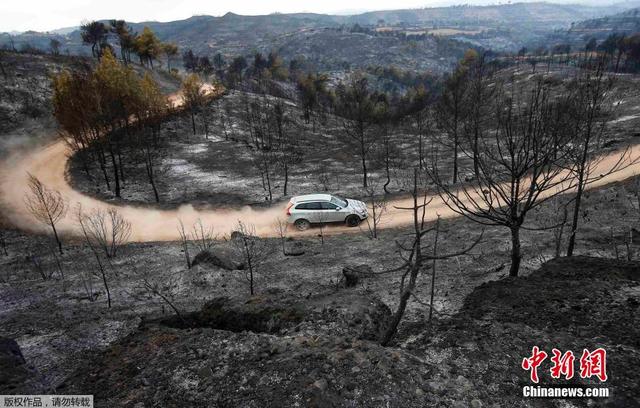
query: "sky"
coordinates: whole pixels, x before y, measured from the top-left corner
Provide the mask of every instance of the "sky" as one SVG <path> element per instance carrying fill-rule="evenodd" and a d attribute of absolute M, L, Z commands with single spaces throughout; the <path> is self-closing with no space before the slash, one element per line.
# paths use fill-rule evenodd
<path fill-rule="evenodd" d="M 294 12 L 311 12 L 335 14 L 352 14 L 365 11 L 424 7 L 457 4 L 488 4 L 507 3 L 508 0 L 370 0 L 299 0 L 295 1 L 275 0 L 237 0 L 233 2 L 226 0 L 88 0 L 0 0 L 0 32 L 24 31 L 28 30 L 45 31 L 61 28 L 78 26 L 83 21 L 89 20 L 118 18 L 133 22 L 148 21 L 168 21 L 184 19 L 196 15 L 207 15 L 220 16 L 230 11 L 239 14 L 252 15 L 269 14 L 275 12 L 289 13 Z M 600 3 L 607 3 L 611 0 L 585 0 L 581 2 Z M 570 0 L 559 0 L 555 2 L 566 2 Z"/>

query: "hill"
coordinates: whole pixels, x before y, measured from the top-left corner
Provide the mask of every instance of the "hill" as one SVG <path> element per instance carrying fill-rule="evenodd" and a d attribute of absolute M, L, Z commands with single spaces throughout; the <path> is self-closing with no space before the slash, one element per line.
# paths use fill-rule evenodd
<path fill-rule="evenodd" d="M 335 292 L 322 315 L 321 324 L 305 316 L 297 329 L 269 333 L 220 327 L 220 299 L 204 307 L 202 315 L 218 317 L 186 329 L 155 322 L 145 324 L 104 351 L 93 354 L 62 386 L 66 393 L 91 392 L 105 406 L 133 406 L 143 401 L 168 406 L 201 405 L 216 401 L 218 407 L 270 406 L 274 404 L 337 407 L 404 406 L 479 407 L 486 406 L 557 407 L 555 400 L 522 399 L 521 387 L 533 385 L 519 363 L 531 352 L 532 343 L 551 353 L 551 347 L 578 352 L 594 343 L 610 352 L 606 367 L 614 374 L 606 384 L 614 393 L 607 399 L 574 399 L 575 406 L 586 407 L 596 403 L 605 407 L 637 406 L 637 375 L 633 368 L 638 362 L 638 295 L 639 263 L 579 257 L 557 259 L 547 263 L 529 277 L 504 279 L 483 284 L 470 294 L 460 312 L 429 329 L 418 323 L 413 329 L 414 336 L 401 346 L 385 349 L 363 337 L 357 338 L 342 326 L 344 320 L 338 311 L 354 309 L 353 303 L 344 303 L 345 292 Z M 556 387 L 603 387 L 596 379 L 553 380 L 546 369 L 551 364 L 548 359 L 540 371 L 541 380 Z M 250 313 L 227 312 L 242 324 L 256 320 L 256 315 L 267 310 L 274 295 L 253 300 Z M 384 313 L 370 306 L 358 322 L 383 317 Z M 314 298 L 278 312 L 289 317 L 302 306 L 314 302 Z M 218 307 L 214 313 L 204 313 L 213 306 Z M 374 299 L 364 304 L 378 305 Z"/>
<path fill-rule="evenodd" d="M 640 32 L 640 8 L 634 8 L 622 12 L 598 18 L 589 19 L 572 24 L 570 28 L 555 31 L 546 35 L 543 39 L 530 44 L 530 48 L 534 48 L 540 45 L 549 46 L 549 45 L 568 44 L 575 50 L 584 49 L 586 43 L 594 38 L 598 44 L 602 43 L 608 36 L 614 33 L 629 35 L 635 33 Z"/>
<path fill-rule="evenodd" d="M 266 51 L 277 48 L 286 57 L 305 56 L 317 62 L 322 68 L 339 70 L 347 66 L 364 66 L 382 52 L 383 58 L 378 63 L 393 63 L 407 69 L 446 69 L 449 63 L 448 59 L 456 56 L 460 50 L 456 49 L 451 53 L 446 52 L 447 47 L 464 48 L 470 45 L 498 50 L 515 50 L 524 43 L 542 39 L 553 30 L 566 30 L 575 22 L 623 12 L 633 4 L 628 2 L 620 5 L 594 6 L 559 4 L 538 2 L 483 6 L 457 6 L 369 12 L 350 16 L 344 16 L 304 13 L 245 16 L 229 13 L 221 17 L 195 16 L 188 19 L 168 22 L 143 22 L 130 24 L 138 33 L 146 26 L 150 27 L 162 41 L 174 42 L 184 49 L 189 47 L 197 53 L 210 55 L 219 52 L 227 56 L 248 55 L 257 50 Z M 63 53 L 89 55 L 89 48 L 82 45 L 79 31 L 58 30 L 50 33 L 25 32 L 19 35 L 0 34 L 0 46 L 19 48 L 32 47 L 47 50 L 52 37 L 61 41 Z M 436 40 L 424 40 L 425 36 L 451 39 L 468 44 L 460 47 L 451 44 L 441 47 Z M 417 43 L 405 47 L 402 43 L 406 38 L 418 39 Z M 338 43 L 339 47 L 325 46 Z M 444 57 L 446 61 L 440 62 L 439 57 Z"/>

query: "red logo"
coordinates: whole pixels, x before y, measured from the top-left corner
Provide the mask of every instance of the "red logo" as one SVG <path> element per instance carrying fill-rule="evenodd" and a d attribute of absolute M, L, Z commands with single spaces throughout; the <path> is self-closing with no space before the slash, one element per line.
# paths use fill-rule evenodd
<path fill-rule="evenodd" d="M 606 366 L 606 350 L 599 348 L 591 352 L 585 348 L 579 361 L 580 365 L 580 369 L 579 374 L 581 378 L 586 379 L 595 376 L 602 382 L 607 381 Z M 550 359 L 552 364 L 550 372 L 552 378 L 557 379 L 564 377 L 568 381 L 574 377 L 574 369 L 575 355 L 571 350 L 564 353 L 553 347 L 552 354 Z M 530 378 L 533 383 L 539 383 L 538 369 L 549 355 L 544 351 L 540 350 L 538 346 L 533 346 L 531 357 L 527 357 L 522 360 L 522 369 L 530 371 Z"/>
<path fill-rule="evenodd" d="M 566 380 L 573 378 L 574 374 L 574 362 L 575 358 L 572 351 L 568 351 L 563 354 L 557 349 L 555 347 L 552 351 L 553 355 L 551 358 L 553 365 L 551 369 L 551 378 L 559 379 L 563 374 Z"/>
<path fill-rule="evenodd" d="M 607 381 L 606 366 L 606 350 L 599 348 L 590 353 L 587 349 L 584 349 L 580 360 L 580 374 L 581 378 L 589 378 L 596 375 L 602 382 Z"/>
<path fill-rule="evenodd" d="M 539 382 L 538 373 L 537 371 L 542 362 L 547 358 L 547 353 L 543 351 L 539 351 L 539 347 L 534 346 L 532 350 L 532 356 L 528 358 L 524 358 L 522 362 L 522 368 L 525 370 L 531 370 L 530 376 L 532 382 L 537 383 Z"/>

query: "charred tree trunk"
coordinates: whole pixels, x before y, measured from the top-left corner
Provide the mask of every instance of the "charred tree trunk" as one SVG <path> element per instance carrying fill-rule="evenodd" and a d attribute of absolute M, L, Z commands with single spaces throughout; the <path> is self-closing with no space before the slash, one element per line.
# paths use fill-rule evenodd
<path fill-rule="evenodd" d="M 106 272 L 104 268 L 104 266 L 100 260 L 98 255 L 96 254 L 95 254 L 99 267 L 101 275 L 107 296 L 108 308 L 111 308 L 111 304 L 112 306 L 110 291 L 107 278 L 106 276 Z"/>
<path fill-rule="evenodd" d="M 149 157 L 149 153 L 147 153 L 147 157 L 145 161 L 145 165 L 148 178 L 148 179 L 153 191 L 155 200 L 158 204 L 160 201 L 159 194 L 156 186 L 154 174 L 153 166 L 151 162 L 151 158 Z"/>
<path fill-rule="evenodd" d="M 520 231 L 520 225 L 514 225 L 510 227 L 511 235 L 512 248 L 511 253 L 511 264 L 509 274 L 509 276 L 514 277 L 518 277 L 519 268 L 521 261 L 521 245 L 519 233 Z"/>
<path fill-rule="evenodd" d="M 584 188 L 583 184 L 584 176 L 584 171 L 579 172 L 577 189 L 574 206 L 573 213 L 571 228 L 567 250 L 567 255 L 568 257 L 572 256 L 575 248 L 575 243 L 576 237 L 579 221 L 579 217 L 581 202 L 582 197 Z"/>
<path fill-rule="evenodd" d="M 363 174 L 363 187 L 366 188 L 368 187 L 368 177 L 367 173 L 368 173 L 367 169 L 366 156 L 365 138 L 364 131 L 361 126 L 359 139 L 360 145 L 360 150 L 361 162 Z"/>
<path fill-rule="evenodd" d="M 479 131 L 478 126 L 480 125 L 476 122 L 474 132 L 473 159 L 474 173 L 477 179 L 479 175 L 479 159 L 478 155 L 479 149 Z"/>
<path fill-rule="evenodd" d="M 385 160 L 385 166 L 386 180 L 383 186 L 383 189 L 386 194 L 389 194 L 388 187 L 391 181 L 390 174 L 390 165 L 389 150 L 389 146 L 388 141 L 386 145 Z"/>
<path fill-rule="evenodd" d="M 99 163 L 100 168 L 108 190 L 111 191 L 111 185 L 106 166 L 106 158 L 103 147 L 99 146 L 100 147 L 95 147 L 95 153 L 97 157 L 97 160 Z"/>
<path fill-rule="evenodd" d="M 409 281 L 406 286 L 401 285 L 402 290 L 398 306 L 389 324 L 383 333 L 380 342 L 382 346 L 387 346 L 391 341 L 397 332 L 398 326 L 404 314 L 409 299 L 415 287 L 417 277 L 422 267 L 421 240 L 422 236 L 421 227 L 418 214 L 420 207 L 418 203 L 417 174 L 417 170 L 414 170 L 414 184 L 412 193 L 413 203 L 413 218 L 415 239 L 414 237 L 411 259 L 414 261 L 411 262 L 407 271 L 409 275 Z"/>
<path fill-rule="evenodd" d="M 264 171 L 266 184 L 268 195 L 268 199 L 269 203 L 271 203 L 273 198 L 272 195 L 272 190 L 270 176 L 270 171 L 268 162 L 266 158 L 264 160 Z"/>
<path fill-rule="evenodd" d="M 115 196 L 118 198 L 122 197 L 121 196 L 120 185 L 120 181 L 118 165 L 116 159 L 112 146 L 110 145 L 109 153 L 111 160 L 112 164 L 115 183 Z"/>
<path fill-rule="evenodd" d="M 458 140 L 457 129 L 456 132 L 454 136 L 454 150 L 453 171 L 453 184 L 456 184 L 458 180 Z"/>
<path fill-rule="evenodd" d="M 287 197 L 288 189 L 289 173 L 288 169 L 288 165 L 285 160 L 284 167 L 284 178 L 283 195 Z"/>

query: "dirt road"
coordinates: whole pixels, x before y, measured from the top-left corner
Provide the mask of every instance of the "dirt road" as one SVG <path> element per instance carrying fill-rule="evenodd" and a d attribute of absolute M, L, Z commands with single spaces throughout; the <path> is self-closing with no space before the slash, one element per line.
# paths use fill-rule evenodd
<path fill-rule="evenodd" d="M 58 190 L 68 201 L 70 209 L 80 204 L 85 211 L 97 208 L 106 209 L 112 207 L 117 208 L 122 215 L 132 223 L 132 233 L 131 240 L 140 242 L 149 241 L 163 241 L 179 239 L 177 228 L 178 220 L 182 220 L 187 225 L 191 225 L 200 218 L 205 224 L 213 226 L 218 234 L 227 234 L 233 230 L 238 220 L 255 225 L 258 233 L 263 236 L 276 236 L 274 225 L 278 218 L 285 219 L 285 209 L 283 205 L 267 209 L 253 209 L 248 207 L 210 211 L 198 211 L 188 204 L 176 210 L 161 210 L 142 207 L 126 206 L 118 206 L 98 200 L 74 190 L 66 180 L 66 167 L 70 151 L 63 141 L 56 142 L 25 153 L 12 155 L 0 167 L 0 204 L 10 220 L 16 227 L 33 232 L 41 231 L 43 227 L 35 223 L 24 203 L 24 197 L 27 191 L 27 183 L 28 173 L 33 174 L 49 187 Z M 410 206 L 410 199 L 400 199 L 389 203 L 382 228 L 395 227 L 409 225 L 412 221 L 410 211 L 395 208 Z M 591 188 L 626 179 L 640 173 L 640 162 L 637 161 L 624 169 L 605 177 L 590 185 Z M 429 206 L 428 219 L 432 220 L 439 215 L 445 218 L 456 216 L 437 196 Z M 66 217 L 60 221 L 59 228 L 63 233 L 75 235 L 79 232 L 73 216 L 73 211 L 69 211 Z M 611 153 L 594 168 L 593 174 L 604 173 L 619 160 L 620 153 Z M 344 227 L 332 227 L 329 233 L 339 233 L 358 230 Z M 634 146 L 630 152 L 631 159 L 640 158 L 640 146 Z"/>
<path fill-rule="evenodd" d="M 179 236 L 177 226 L 180 219 L 188 227 L 200 219 L 204 223 L 213 227 L 217 234 L 223 235 L 231 232 L 239 221 L 255 225 L 257 233 L 263 236 L 276 236 L 275 224 L 277 220 L 286 218 L 284 204 L 268 209 L 253 209 L 248 207 L 209 211 L 198 211 L 188 204 L 176 210 L 160 210 L 151 208 L 128 206 L 118 206 L 98 200 L 74 190 L 67 181 L 66 175 L 67 163 L 70 152 L 62 140 L 57 141 L 24 153 L 16 153 L 0 164 L 0 206 L 9 219 L 15 226 L 24 230 L 36 232 L 42 231 L 44 226 L 37 224 L 25 206 L 24 199 L 27 189 L 28 173 L 32 174 L 49 187 L 58 190 L 68 201 L 70 210 L 64 219 L 59 222 L 58 228 L 63 234 L 76 235 L 80 232 L 73 215 L 75 206 L 81 205 L 84 210 L 116 208 L 132 225 L 131 240 L 139 242 L 178 240 Z M 640 146 L 633 146 L 629 152 L 629 160 L 633 162 L 623 169 L 600 179 L 588 187 L 593 188 L 626 179 L 640 173 Z M 405 226 L 412 223 L 411 211 L 402 210 L 395 207 L 408 207 L 412 202 L 408 199 L 399 199 L 388 203 L 388 211 L 380 228 Z M 458 216 L 446 206 L 439 197 L 434 197 L 428 208 L 427 220 L 433 220 L 439 215 L 444 218 Z M 591 173 L 596 175 L 605 173 L 618 162 L 621 153 L 613 152 L 601 160 Z M 328 233 L 358 232 L 358 228 L 331 227 Z M 169 98 L 174 106 L 179 106 L 182 102 L 180 96 L 174 96 Z"/>

